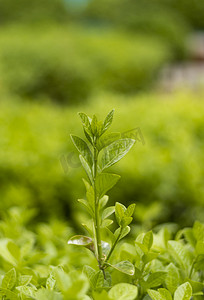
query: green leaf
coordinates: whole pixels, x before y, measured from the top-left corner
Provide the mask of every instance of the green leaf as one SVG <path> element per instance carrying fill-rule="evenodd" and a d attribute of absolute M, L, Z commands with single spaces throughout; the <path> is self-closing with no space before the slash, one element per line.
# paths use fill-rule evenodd
<path fill-rule="evenodd" d="M 132 300 L 136 299 L 136 298 L 138 294 L 138 289 L 136 286 L 126 283 L 119 283 L 115 285 L 111 288 L 111 289 L 108 294 L 110 298 L 110 299 L 115 300 Z"/>
<path fill-rule="evenodd" d="M 98 122 L 97 123 L 97 119 L 96 115 L 93 115 L 93 117 L 91 123 L 91 130 L 94 136 L 98 136 L 97 124 Z"/>
<path fill-rule="evenodd" d="M 143 243 L 147 248 L 149 250 L 151 249 L 153 242 L 153 235 L 152 231 L 150 231 L 145 234 L 143 239 Z"/>
<path fill-rule="evenodd" d="M 103 129 L 101 134 L 103 134 L 110 126 L 112 124 L 114 112 L 114 109 L 110 111 L 106 117 L 103 123 Z"/>
<path fill-rule="evenodd" d="M 102 167 L 102 171 L 103 170 L 113 165 L 125 156 L 135 143 L 135 140 L 131 139 L 119 139 L 111 144 L 105 148 L 104 148 L 101 160 Z"/>
<path fill-rule="evenodd" d="M 101 226 L 102 228 L 110 226 L 113 222 L 114 221 L 110 219 L 106 219 L 102 221 Z"/>
<path fill-rule="evenodd" d="M 106 195 L 105 195 L 100 199 L 99 200 L 99 210 L 102 210 L 106 205 L 109 199 L 110 198 Z"/>
<path fill-rule="evenodd" d="M 147 291 L 152 300 L 167 300 L 165 296 L 157 291 L 149 289 Z"/>
<path fill-rule="evenodd" d="M 196 220 L 193 226 L 193 232 L 198 242 L 199 241 L 204 241 L 204 224 L 201 223 L 197 221 Z"/>
<path fill-rule="evenodd" d="M 123 218 L 126 210 L 126 207 L 122 204 L 118 202 L 116 202 L 115 207 L 115 214 L 117 222 L 120 227 L 122 219 Z"/>
<path fill-rule="evenodd" d="M 92 153 L 87 144 L 84 140 L 79 137 L 78 137 L 74 135 L 70 135 L 73 143 L 79 152 L 81 154 L 88 164 L 91 170 L 93 163 L 93 157 Z"/>
<path fill-rule="evenodd" d="M 9 290 L 4 288 L 0 288 L 0 294 L 3 298 L 1 299 L 16 300 L 20 299 L 17 294 Z"/>
<path fill-rule="evenodd" d="M 92 120 L 84 113 L 78 113 L 81 119 L 84 129 L 88 134 L 91 138 L 92 136 L 91 124 L 90 120 Z"/>
<path fill-rule="evenodd" d="M 53 290 L 55 286 L 56 282 L 56 281 L 52 273 L 51 273 L 49 277 L 47 278 L 46 283 L 46 289 L 51 290 Z"/>
<path fill-rule="evenodd" d="M 89 237 L 81 235 L 76 235 L 74 236 L 68 240 L 68 244 L 70 245 L 74 245 L 81 246 L 85 247 L 92 251 L 94 251 L 94 245 L 93 240 Z"/>
<path fill-rule="evenodd" d="M 187 282 L 179 286 L 175 292 L 174 296 L 174 300 L 190 300 L 190 299 L 192 295 L 192 288 L 189 282 Z"/>
<path fill-rule="evenodd" d="M 83 199 L 78 199 L 78 203 L 79 202 L 85 206 L 86 207 L 88 211 L 91 216 L 94 216 L 94 214 L 93 210 L 89 204 L 87 200 Z"/>
<path fill-rule="evenodd" d="M 101 240 L 102 251 L 105 256 L 107 256 L 111 248 L 109 243 L 102 241 Z"/>
<path fill-rule="evenodd" d="M 28 285 L 31 281 L 33 276 L 29 275 L 23 275 L 18 278 L 18 281 L 17 285 L 19 286 Z"/>
<path fill-rule="evenodd" d="M 191 254 L 190 253 L 181 242 L 177 241 L 168 241 L 168 247 L 170 251 L 170 253 L 175 260 L 184 270 L 188 270 L 192 263 L 192 261 L 193 259 Z"/>
<path fill-rule="evenodd" d="M 196 254 L 199 255 L 204 255 L 204 241 L 199 240 L 196 245 Z"/>
<path fill-rule="evenodd" d="M 142 256 L 142 261 L 143 259 L 144 264 L 146 264 L 155 259 L 158 257 L 159 253 L 151 252 L 149 252 L 147 253 Z"/>
<path fill-rule="evenodd" d="M 115 141 L 120 139 L 121 138 L 121 134 L 118 132 L 112 132 L 114 133 L 109 133 L 101 137 L 97 140 L 97 144 L 96 144 L 98 151 L 100 151 L 104 148 L 111 144 Z"/>
<path fill-rule="evenodd" d="M 133 215 L 135 208 L 136 205 L 134 204 L 132 204 L 128 206 L 125 212 L 125 216 L 130 217 Z"/>
<path fill-rule="evenodd" d="M 167 269 L 167 274 L 165 279 L 165 283 L 169 291 L 173 294 L 180 283 L 180 277 L 179 272 L 175 265 L 172 263 L 171 263 L 167 266 L 166 271 Z"/>
<path fill-rule="evenodd" d="M 121 272 L 132 276 L 133 274 L 134 276 L 134 266 L 131 262 L 127 261 L 122 261 L 118 263 L 113 265 L 111 263 L 111 267 L 112 267 L 117 270 Z"/>
<path fill-rule="evenodd" d="M 102 216 L 102 220 L 106 219 L 108 217 L 115 212 L 115 207 L 113 206 L 109 206 L 111 207 L 108 207 L 103 211 Z"/>
<path fill-rule="evenodd" d="M 158 293 L 159 291 L 160 295 L 165 297 L 165 300 L 172 300 L 172 298 L 171 294 L 168 290 L 164 288 L 160 288 L 159 290 L 158 288 Z"/>
<path fill-rule="evenodd" d="M 79 158 L 84 169 L 91 183 L 93 184 L 93 178 L 91 169 L 88 164 L 86 160 L 84 159 L 82 155 L 79 155 Z"/>
<path fill-rule="evenodd" d="M 96 290 L 102 288 L 104 284 L 104 278 L 103 273 L 100 269 L 100 271 L 96 272 L 94 276 L 92 277 L 91 278 L 91 283 L 94 289 Z"/>
<path fill-rule="evenodd" d="M 146 282 L 148 288 L 151 288 L 160 286 L 164 281 L 166 276 L 166 272 L 156 272 L 151 274 L 150 274 Z"/>
<path fill-rule="evenodd" d="M 13 269 L 9 270 L 5 275 L 2 281 L 2 288 L 8 289 L 10 290 L 15 286 L 16 282 L 16 271 L 13 267 Z"/>
<path fill-rule="evenodd" d="M 89 280 L 96 274 L 96 271 L 94 269 L 87 265 L 86 264 L 83 268 L 83 272 L 87 277 Z"/>
<path fill-rule="evenodd" d="M 128 217 L 124 216 L 121 221 L 121 225 L 123 228 L 130 224 L 132 222 L 133 218 L 132 217 Z"/>
<path fill-rule="evenodd" d="M 95 182 L 96 190 L 98 198 L 100 198 L 117 183 L 120 178 L 120 176 L 115 174 L 104 173 L 100 173 L 96 178 Z"/>

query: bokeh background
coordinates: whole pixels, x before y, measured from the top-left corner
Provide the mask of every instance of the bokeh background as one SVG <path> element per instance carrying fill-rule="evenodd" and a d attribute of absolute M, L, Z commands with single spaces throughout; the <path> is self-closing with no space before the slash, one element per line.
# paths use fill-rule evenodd
<path fill-rule="evenodd" d="M 204 221 L 204 2 L 199 0 L 99 0 L 33 0 L 0 0 L 0 191 L 0 216 L 11 207 L 15 206 L 27 209 L 32 208 L 36 209 L 36 220 L 44 221 L 54 217 L 68 220 L 73 227 L 79 226 L 78 221 L 86 217 L 76 200 L 85 194 L 81 177 L 85 176 L 69 137 L 70 133 L 82 135 L 82 128 L 76 112 L 82 111 L 90 115 L 94 114 L 103 119 L 110 109 L 115 108 L 115 117 L 112 130 L 122 132 L 140 127 L 144 142 L 138 138 L 137 143 L 126 158 L 110 171 L 119 173 L 123 177 L 110 194 L 110 202 L 120 201 L 125 204 L 136 202 L 137 206 L 134 224 L 148 228 L 163 222 L 175 222 L 182 226 L 191 226 L 195 219 Z"/>

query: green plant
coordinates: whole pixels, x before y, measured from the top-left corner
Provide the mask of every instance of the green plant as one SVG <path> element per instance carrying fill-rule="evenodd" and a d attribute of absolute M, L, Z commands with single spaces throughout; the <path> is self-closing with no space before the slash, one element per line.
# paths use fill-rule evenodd
<path fill-rule="evenodd" d="M 117 162 L 125 156 L 135 143 L 135 140 L 128 138 L 122 139 L 118 139 L 116 134 L 112 133 L 105 135 L 104 134 L 111 125 L 113 119 L 114 109 L 105 118 L 104 122 L 98 121 L 95 114 L 92 119 L 83 113 L 79 113 L 83 126 L 84 132 L 89 144 L 79 137 L 71 134 L 71 138 L 80 155 L 80 160 L 82 165 L 85 170 L 88 177 L 88 181 L 83 179 L 86 189 L 86 200 L 78 199 L 87 209 L 91 217 L 91 224 L 85 225 L 86 230 L 90 233 L 91 237 L 80 235 L 72 237 L 68 242 L 68 244 L 83 246 L 87 248 L 93 252 L 98 262 L 98 266 L 100 270 L 95 276 L 100 276 L 102 270 L 105 280 L 106 278 L 105 269 L 110 266 L 127 274 L 134 275 L 134 267 L 130 262 L 126 261 L 119 262 L 115 265 L 111 265 L 109 261 L 119 241 L 129 233 L 130 229 L 129 225 L 131 222 L 135 207 L 135 204 L 131 204 L 127 208 L 122 204 L 118 202 L 113 206 L 105 208 L 109 198 L 106 194 L 120 179 L 119 175 L 103 172 L 108 168 Z M 114 213 L 119 227 L 113 234 L 108 227 L 114 222 L 107 218 Z M 102 231 L 105 230 L 112 244 L 102 241 Z M 87 266 L 86 273 L 92 277 L 93 271 Z"/>

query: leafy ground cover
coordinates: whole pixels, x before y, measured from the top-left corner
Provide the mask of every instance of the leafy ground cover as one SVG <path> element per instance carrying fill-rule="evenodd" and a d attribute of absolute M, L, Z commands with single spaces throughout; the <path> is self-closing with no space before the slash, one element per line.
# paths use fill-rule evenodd
<path fill-rule="evenodd" d="M 113 117 L 113 111 L 111 111 L 103 122 L 98 122 L 96 116 L 91 119 L 85 113 L 80 113 L 85 135 L 89 141 L 89 145 L 82 139 L 74 135 L 71 136 L 73 142 L 80 154 L 80 160 L 87 174 L 88 181 L 84 180 L 86 191 L 86 200 L 80 199 L 81 203 L 86 206 L 91 217 L 90 222 L 84 226 L 91 236 L 76 235 L 71 237 L 73 230 L 64 222 L 54 219 L 48 223 L 37 223 L 31 221 L 35 216 L 36 211 L 13 207 L 6 213 L 0 223 L 0 295 L 2 300 L 26 300 L 30 299 L 39 300 L 99 300 L 103 299 L 112 300 L 133 299 L 148 300 L 198 300 L 203 299 L 204 293 L 204 224 L 196 220 L 193 226 L 176 231 L 174 224 L 156 226 L 153 230 L 139 233 L 136 237 L 123 242 L 130 230 L 129 224 L 133 221 L 132 217 L 135 207 L 135 203 L 127 207 L 117 202 L 115 206 L 105 207 L 109 198 L 104 194 L 116 184 L 120 176 L 103 171 L 120 160 L 132 147 L 135 141 L 129 138 L 119 139 L 117 135 L 112 133 L 102 136 L 111 125 Z M 114 212 L 119 227 L 114 233 L 108 228 L 113 221 L 110 217 Z M 98 152 L 103 151 L 101 158 Z M 93 152 L 89 149 L 92 144 Z"/>
<path fill-rule="evenodd" d="M 0 291 L 1 299 L 18 300 L 24 299 L 48 300 L 83 300 L 93 299 L 97 300 L 106 299 L 114 300 L 118 299 L 171 300 L 199 300 L 203 299 L 204 277 L 204 224 L 195 221 L 193 228 L 185 228 L 175 233 L 170 226 L 161 226 L 151 231 L 139 234 L 134 240 L 121 242 L 111 259 L 111 265 L 116 264 L 115 268 L 109 268 L 105 280 L 98 268 L 95 260 L 89 249 L 82 250 L 73 245 L 66 245 L 73 232 L 67 224 L 57 220 L 47 223 L 38 224 L 33 231 L 32 219 L 34 211 L 23 211 L 15 207 L 9 210 L 0 224 Z M 127 260 L 132 267 L 132 273 L 127 269 L 115 262 Z"/>

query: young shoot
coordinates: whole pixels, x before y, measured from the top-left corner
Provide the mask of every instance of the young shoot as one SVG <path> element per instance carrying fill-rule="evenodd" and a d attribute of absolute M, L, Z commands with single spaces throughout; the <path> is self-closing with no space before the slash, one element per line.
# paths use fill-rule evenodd
<path fill-rule="evenodd" d="M 132 221 L 132 217 L 136 204 L 132 204 L 126 208 L 123 204 L 117 202 L 114 206 L 106 207 L 108 200 L 107 192 L 117 183 L 120 178 L 118 174 L 107 173 L 107 169 L 119 161 L 127 154 L 134 144 L 136 140 L 129 138 L 120 138 L 120 133 L 106 133 L 110 126 L 113 120 L 114 110 L 109 112 L 104 121 L 98 121 L 95 114 L 92 119 L 83 113 L 78 113 L 81 119 L 86 140 L 74 135 L 71 135 L 72 142 L 80 153 L 79 157 L 82 165 L 87 175 L 87 180 L 83 179 L 86 190 L 86 199 L 79 199 L 79 202 L 85 206 L 91 218 L 93 226 L 88 225 L 84 225 L 91 236 L 77 235 L 72 237 L 67 243 L 85 247 L 93 252 L 98 262 L 99 271 L 106 277 L 105 270 L 107 267 L 111 267 L 129 275 L 134 275 L 134 266 L 128 261 L 122 261 L 114 265 L 109 262 L 116 247 L 119 241 L 129 233 L 130 229 L 129 225 Z M 119 227 L 113 233 L 108 227 L 114 222 L 108 217 L 115 213 L 116 220 Z M 108 242 L 101 239 L 108 236 Z"/>

